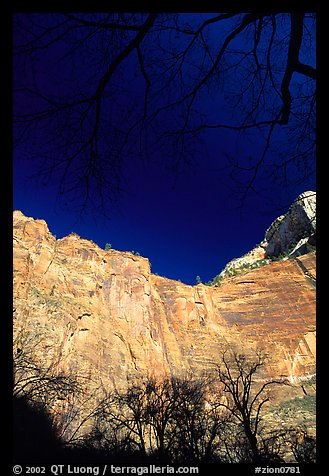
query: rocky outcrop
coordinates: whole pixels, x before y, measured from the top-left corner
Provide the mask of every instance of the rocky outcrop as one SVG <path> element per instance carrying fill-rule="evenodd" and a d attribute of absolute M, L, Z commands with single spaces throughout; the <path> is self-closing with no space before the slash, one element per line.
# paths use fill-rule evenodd
<path fill-rule="evenodd" d="M 265 232 L 264 240 L 243 256 L 230 261 L 216 278 L 214 278 L 214 284 L 225 276 L 231 276 L 248 268 L 256 268 L 269 263 L 280 256 L 291 257 L 296 257 L 307 253 L 315 247 L 316 243 L 316 192 L 308 191 L 299 195 L 294 201 L 286 213 L 278 217 Z"/>
<path fill-rule="evenodd" d="M 265 251 L 267 257 L 278 256 L 282 253 L 288 253 L 293 246 L 295 255 L 300 245 L 297 244 L 302 240 L 310 241 L 310 245 L 315 240 L 316 226 L 316 193 L 311 191 L 307 191 L 298 196 L 285 215 L 281 216 L 275 220 L 265 233 L 265 241 L 264 245 Z"/>
<path fill-rule="evenodd" d="M 107 386 L 122 388 L 137 378 L 142 378 L 148 375 L 191 374 L 200 376 L 214 369 L 225 345 L 254 349 L 262 347 L 271 357 L 270 365 L 266 369 L 266 376 L 287 376 L 292 382 L 312 375 L 315 371 L 315 252 L 289 260 L 273 262 L 231 278 L 226 277 L 218 287 L 200 285 L 192 286 L 151 274 L 148 259 L 126 252 L 101 249 L 94 243 L 73 234 L 58 240 L 50 233 L 45 222 L 27 217 L 17 210 L 14 214 L 14 334 L 16 352 L 28 335 L 36 338 L 35 355 L 43 362 L 67 374 L 83 374 Z"/>

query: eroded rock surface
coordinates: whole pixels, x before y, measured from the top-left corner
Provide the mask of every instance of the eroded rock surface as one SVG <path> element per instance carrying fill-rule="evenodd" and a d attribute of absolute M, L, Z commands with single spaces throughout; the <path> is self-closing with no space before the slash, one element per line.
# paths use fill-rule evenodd
<path fill-rule="evenodd" d="M 58 240 L 50 233 L 45 222 L 27 217 L 17 210 L 14 214 L 14 333 L 17 346 L 21 337 L 28 334 L 39 336 L 38 357 L 66 373 L 90 376 L 95 380 L 101 380 L 103 385 L 124 388 L 134 379 L 148 375 L 187 374 L 202 375 L 214 369 L 224 346 L 263 348 L 271 357 L 271 363 L 266 369 L 266 376 L 287 375 L 292 382 L 311 376 L 315 371 L 315 252 L 309 253 L 297 258 L 275 262 L 230 278 L 225 278 L 219 287 L 201 285 L 191 286 L 151 274 L 148 260 L 130 253 L 113 250 L 104 251 L 94 243 L 73 234 Z"/>
<path fill-rule="evenodd" d="M 230 261 L 216 278 L 220 278 L 243 271 L 249 267 L 256 267 L 265 263 L 269 263 L 274 259 L 280 256 L 295 257 L 308 253 L 316 244 L 316 192 L 308 191 L 299 195 L 294 201 L 285 214 L 276 218 L 266 231 L 263 241 L 243 256 Z"/>
<path fill-rule="evenodd" d="M 306 238 L 308 239 L 312 237 L 311 242 L 314 238 L 316 231 L 316 193 L 311 191 L 307 191 L 298 196 L 292 204 L 286 214 L 278 218 L 274 221 L 265 234 L 265 244 L 266 256 L 277 256 L 281 253 L 288 252 L 292 246 L 297 244 L 301 240 Z"/>

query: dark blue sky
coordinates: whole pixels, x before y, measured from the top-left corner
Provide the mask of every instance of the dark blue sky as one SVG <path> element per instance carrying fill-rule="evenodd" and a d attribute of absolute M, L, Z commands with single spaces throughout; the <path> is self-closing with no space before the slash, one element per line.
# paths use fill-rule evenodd
<path fill-rule="evenodd" d="M 96 211 L 77 220 L 77 214 L 58 201 L 56 188 L 36 186 L 27 177 L 29 172 L 19 164 L 15 168 L 14 207 L 29 216 L 46 220 L 51 232 L 60 238 L 74 231 L 84 238 L 91 239 L 103 248 L 109 242 L 113 248 L 124 251 L 137 251 L 150 260 L 153 272 L 174 279 L 179 279 L 188 284 L 195 284 L 198 274 L 204 283 L 213 278 L 233 258 L 241 256 L 262 240 L 266 229 L 277 216 L 284 212 L 298 194 L 315 187 L 311 180 L 308 187 L 304 184 L 288 190 L 282 185 L 270 187 L 269 191 L 251 195 L 241 210 L 230 189 L 234 185 L 227 176 L 223 182 L 223 172 L 216 167 L 217 152 L 214 158 L 201 167 L 196 165 L 182 172 L 176 179 L 159 164 L 147 164 L 137 163 L 127 171 L 127 181 L 126 188 L 118 200 L 109 219 Z"/>
<path fill-rule="evenodd" d="M 239 187 L 232 176 L 232 168 L 228 167 L 227 156 L 256 156 L 262 153 L 265 138 L 255 135 L 240 139 L 237 146 L 235 133 L 223 130 L 215 130 L 205 134 L 191 163 L 182 165 L 177 174 L 163 153 L 153 152 L 151 160 L 140 160 L 138 154 L 128 156 L 122 168 L 122 191 L 110 208 L 109 217 L 105 217 L 99 207 L 89 208 L 81 217 L 76 207 L 77 203 L 72 204 L 69 197 L 59 199 L 56 175 L 45 183 L 28 178 L 37 172 L 41 159 L 32 161 L 29 145 L 19 146 L 14 150 L 14 208 L 29 216 L 46 220 L 51 232 L 60 238 L 74 231 L 84 238 L 91 239 L 103 248 L 108 242 L 117 250 L 138 252 L 150 260 L 152 271 L 168 278 L 179 279 L 188 284 L 195 284 L 197 274 L 204 283 L 216 276 L 231 259 L 241 256 L 262 240 L 266 229 L 277 216 L 284 212 L 299 193 L 315 189 L 315 176 L 310 176 L 305 182 L 298 181 L 304 170 L 292 169 L 287 184 L 270 176 L 270 170 L 265 167 L 259 174 L 254 184 L 255 191 L 250 191 L 241 209 L 236 197 Z M 218 107 L 224 109 L 225 86 L 223 91 L 215 97 L 203 96 L 202 108 L 211 116 Z M 44 75 L 52 55 L 58 54 L 58 49 L 56 54 L 51 52 L 34 63 L 36 82 L 39 70 Z M 30 106 L 26 100 L 17 95 L 16 107 L 24 111 Z M 59 83 L 50 84 L 50 75 L 39 81 L 48 81 L 49 90 L 56 90 Z M 31 76 L 26 72 L 26 79 L 19 77 L 18 83 L 32 84 Z M 69 74 L 69 66 L 64 63 L 61 68 Z M 22 73 L 21 64 L 16 67 L 16 75 Z M 42 136 L 42 129 L 37 132 L 37 137 Z M 61 82 L 59 89 L 65 87 L 65 82 Z"/>

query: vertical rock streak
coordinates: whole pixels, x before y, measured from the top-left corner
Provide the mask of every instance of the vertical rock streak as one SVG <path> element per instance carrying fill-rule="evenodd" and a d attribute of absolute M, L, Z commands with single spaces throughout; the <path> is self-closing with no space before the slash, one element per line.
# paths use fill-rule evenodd
<path fill-rule="evenodd" d="M 267 375 L 286 375 L 293 381 L 313 374 L 315 363 L 315 253 L 311 252 L 294 259 L 274 262 L 231 278 L 226 277 L 218 287 L 201 285 L 191 286 L 151 274 L 148 259 L 114 250 L 103 251 L 94 243 L 72 234 L 56 241 L 43 220 L 34 220 L 25 216 L 20 212 L 14 212 L 14 296 L 15 300 L 14 335 L 21 333 L 38 333 L 41 337 L 40 347 L 36 351 L 42 359 L 56 363 L 60 371 L 75 372 L 100 378 L 104 384 L 124 387 L 132 380 L 150 375 L 185 374 L 202 375 L 213 370 L 225 345 L 255 348 L 261 347 L 272 356 Z"/>

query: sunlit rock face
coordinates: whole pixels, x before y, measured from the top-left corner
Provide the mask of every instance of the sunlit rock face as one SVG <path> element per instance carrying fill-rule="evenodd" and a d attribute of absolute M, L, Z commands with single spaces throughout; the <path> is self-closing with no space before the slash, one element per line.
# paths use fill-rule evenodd
<path fill-rule="evenodd" d="M 257 263 L 262 265 L 280 256 L 295 257 L 308 253 L 316 244 L 316 192 L 308 191 L 299 195 L 294 201 L 285 214 L 277 217 L 266 231 L 263 241 L 243 256 L 232 260 L 228 263 L 218 276 L 223 277 L 230 275 L 252 266 L 257 267 Z"/>
<path fill-rule="evenodd" d="M 14 214 L 14 334 L 16 347 L 26 335 L 37 336 L 36 358 L 67 374 L 83 375 L 108 387 L 124 388 L 137 378 L 148 376 L 187 375 L 201 376 L 213 371 L 224 347 L 228 345 L 240 350 L 262 348 L 270 355 L 270 362 L 265 371 L 265 376 L 286 376 L 293 382 L 311 376 L 315 370 L 315 253 L 311 252 L 293 259 L 273 262 L 225 279 L 216 287 L 202 285 L 191 286 L 152 274 L 148 259 L 130 253 L 113 250 L 104 251 L 94 243 L 73 234 L 58 240 L 50 233 L 45 221 L 31 219 L 17 210 Z"/>
<path fill-rule="evenodd" d="M 300 240 L 311 239 L 311 245 L 314 240 L 316 229 L 316 193 L 311 191 L 307 191 L 298 196 L 292 204 L 286 214 L 274 221 L 265 234 L 266 247 L 265 245 L 266 256 L 277 256 L 281 253 L 288 253 Z"/>

